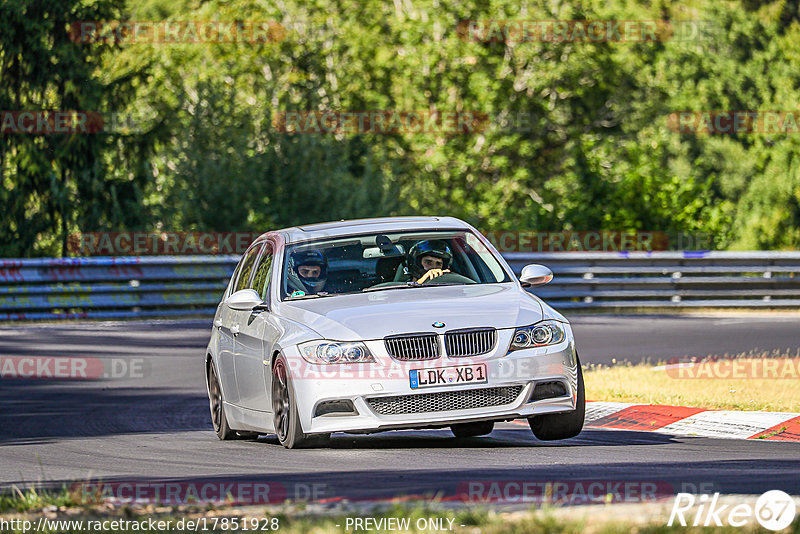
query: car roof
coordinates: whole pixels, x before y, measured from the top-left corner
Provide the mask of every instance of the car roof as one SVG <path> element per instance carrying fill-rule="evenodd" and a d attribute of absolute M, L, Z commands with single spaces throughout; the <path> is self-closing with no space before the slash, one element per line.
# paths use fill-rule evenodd
<path fill-rule="evenodd" d="M 471 229 L 468 224 L 454 217 L 438 217 L 411 216 L 407 217 L 392 217 L 345 220 L 292 227 L 279 230 L 275 232 L 282 234 L 287 244 L 312 240 L 329 237 L 333 238 L 355 234 L 378 232 L 390 232 L 424 230 L 438 230 Z"/>

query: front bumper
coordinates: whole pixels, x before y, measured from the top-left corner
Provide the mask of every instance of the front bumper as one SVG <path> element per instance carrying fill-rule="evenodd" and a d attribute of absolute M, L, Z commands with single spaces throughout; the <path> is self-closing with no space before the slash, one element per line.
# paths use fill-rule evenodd
<path fill-rule="evenodd" d="M 506 353 L 507 342 L 502 335 L 497 346 L 504 348 L 484 356 L 468 358 L 454 358 L 443 356 L 436 360 L 404 362 L 395 361 L 386 354 L 382 340 L 365 343 L 378 361 L 353 367 L 346 365 L 316 365 L 305 363 L 295 346 L 284 350 L 292 373 L 292 385 L 304 432 L 311 433 L 346 432 L 364 433 L 395 429 L 442 427 L 455 423 L 491 420 L 506 420 L 544 414 L 568 412 L 575 409 L 577 397 L 577 360 L 572 335 L 569 331 L 566 340 L 558 345 L 522 350 Z M 507 403 L 482 407 L 471 406 L 458 409 L 448 409 L 388 415 L 382 415 L 368 403 L 369 399 L 375 398 L 458 392 L 491 388 L 505 388 L 514 386 L 521 387 L 521 391 Z M 484 362 L 487 366 L 487 383 L 411 389 L 409 379 L 409 370 L 417 369 L 449 367 Z M 559 382 L 564 385 L 565 395 L 533 401 L 531 397 L 536 383 Z M 358 413 L 332 413 L 314 416 L 318 404 L 334 400 L 350 400 Z"/>

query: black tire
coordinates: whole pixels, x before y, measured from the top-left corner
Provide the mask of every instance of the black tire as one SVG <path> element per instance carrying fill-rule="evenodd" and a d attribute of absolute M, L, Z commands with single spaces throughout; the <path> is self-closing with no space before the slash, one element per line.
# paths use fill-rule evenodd
<path fill-rule="evenodd" d="M 577 436 L 581 431 L 583 427 L 585 415 L 585 394 L 584 381 L 580 361 L 576 354 L 577 367 L 578 371 L 578 389 L 577 394 L 576 409 L 566 413 L 535 416 L 528 419 L 529 424 L 532 431 L 536 438 L 543 441 L 561 440 L 571 438 Z"/>
<path fill-rule="evenodd" d="M 228 424 L 224 408 L 223 398 L 216 371 L 212 361 L 209 366 L 208 375 L 208 387 L 209 399 L 212 423 L 215 433 L 220 440 L 232 440 L 238 437 L 236 431 L 230 428 Z"/>
<path fill-rule="evenodd" d="M 273 366 L 272 381 L 272 394 L 273 420 L 276 434 L 281 445 L 288 449 L 313 447 L 326 445 L 331 434 L 319 434 L 313 435 L 304 433 L 302 427 L 294 398 L 294 393 L 286 361 L 283 355 L 279 355 Z"/>
<path fill-rule="evenodd" d="M 257 440 L 260 434 L 258 432 L 246 431 L 236 431 L 236 437 L 232 439 L 247 440 Z"/>
<path fill-rule="evenodd" d="M 463 438 L 487 435 L 492 432 L 494 425 L 494 421 L 479 421 L 481 422 L 465 423 L 460 423 L 451 425 L 450 428 L 455 437 L 459 438 Z"/>

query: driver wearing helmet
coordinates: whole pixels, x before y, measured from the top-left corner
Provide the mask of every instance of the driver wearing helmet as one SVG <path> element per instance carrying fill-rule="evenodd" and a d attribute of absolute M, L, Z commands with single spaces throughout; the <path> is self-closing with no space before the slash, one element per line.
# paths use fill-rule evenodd
<path fill-rule="evenodd" d="M 423 283 L 449 272 L 453 257 L 449 247 L 443 241 L 435 240 L 425 240 L 417 243 L 411 248 L 408 254 L 403 279 L 406 281 L 413 281 L 419 283 Z"/>
<path fill-rule="evenodd" d="M 301 250 L 293 253 L 291 257 L 291 265 L 295 280 L 293 285 L 300 287 L 291 295 L 296 296 L 306 294 L 316 294 L 321 292 L 325 285 L 327 278 L 328 263 L 326 258 L 321 252 L 314 250 Z"/>

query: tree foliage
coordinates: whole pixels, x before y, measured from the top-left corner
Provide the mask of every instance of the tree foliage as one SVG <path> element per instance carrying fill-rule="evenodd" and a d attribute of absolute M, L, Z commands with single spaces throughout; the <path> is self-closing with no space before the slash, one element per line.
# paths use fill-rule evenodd
<path fill-rule="evenodd" d="M 607 1 L 545 0 L 523 3 L 506 0 L 447 2 L 440 0 L 303 0 L 263 2 L 252 0 L 151 0 L 122 5 L 120 0 L 0 0 L 0 13 L 9 28 L 0 37 L 0 109 L 100 109 L 130 116 L 136 124 L 129 132 L 91 135 L 45 136 L 2 135 L 0 255 L 59 254 L 65 233 L 77 230 L 263 230 L 288 225 L 343 218 L 405 214 L 445 214 L 458 216 L 484 229 L 575 230 L 655 230 L 711 233 L 723 248 L 786 249 L 800 246 L 800 165 L 797 135 L 758 133 L 699 135 L 671 130 L 667 117 L 675 111 L 797 110 L 800 63 L 800 29 L 797 3 L 786 0 Z M 126 19 L 139 20 L 279 21 L 286 29 L 285 39 L 270 43 L 92 44 L 70 42 L 65 32 L 70 21 Z M 652 42 L 560 42 L 478 41 L 465 38 L 458 23 L 470 20 L 640 20 L 690 24 L 698 34 Z M 487 127 L 474 133 L 286 134 L 272 124 L 277 113 L 296 111 L 434 110 L 484 113 L 489 119 Z"/>

